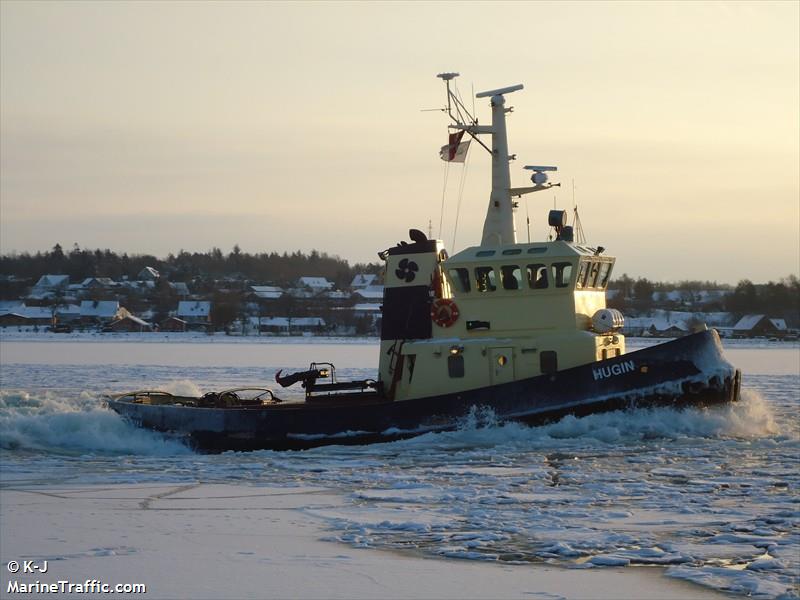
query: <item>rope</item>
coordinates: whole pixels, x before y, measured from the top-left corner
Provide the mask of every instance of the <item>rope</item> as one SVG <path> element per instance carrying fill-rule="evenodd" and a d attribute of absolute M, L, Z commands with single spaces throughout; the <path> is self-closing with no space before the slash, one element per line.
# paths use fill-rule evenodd
<path fill-rule="evenodd" d="M 444 161 L 444 178 L 441 204 L 439 229 L 437 238 L 441 239 L 442 235 L 444 210 L 447 185 L 449 170 L 449 161 Z"/>
<path fill-rule="evenodd" d="M 468 152 L 461 175 L 461 179 L 459 185 L 457 208 L 454 227 L 453 240 L 451 249 L 455 254 L 455 247 L 458 223 L 466 178 L 470 155 Z"/>

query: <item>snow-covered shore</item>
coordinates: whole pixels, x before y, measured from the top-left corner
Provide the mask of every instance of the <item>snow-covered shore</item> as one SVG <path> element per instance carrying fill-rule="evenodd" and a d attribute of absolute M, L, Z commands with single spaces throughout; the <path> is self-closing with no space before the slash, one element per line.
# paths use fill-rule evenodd
<path fill-rule="evenodd" d="M 50 342 L 94 342 L 103 343 L 111 342 L 156 343 L 219 343 L 229 344 L 238 343 L 294 344 L 353 344 L 376 343 L 380 340 L 376 337 L 316 336 L 228 335 L 221 332 L 210 334 L 199 332 L 118 332 L 76 331 L 69 333 L 56 333 L 28 328 L 7 327 L 0 329 L 0 341 Z"/>
<path fill-rule="evenodd" d="M 105 584 L 145 584 L 148 598 L 521 598 L 557 599 L 726 598 L 723 594 L 664 576 L 661 568 L 633 569 L 568 569 L 547 565 L 514 565 L 452 559 L 429 559 L 397 552 L 352 548 L 323 540 L 327 533 L 311 511 L 339 507 L 345 502 L 335 491 L 317 487 L 255 487 L 229 484 L 60 486 L 17 482 L 0 490 L 0 524 L 3 597 L 14 597 L 8 585 L 67 581 L 82 585 L 93 579 Z M 40 569 L 47 560 L 47 573 L 8 573 L 9 561 L 30 561 Z"/>
<path fill-rule="evenodd" d="M 0 329 L 0 342 L 77 342 L 116 343 L 120 342 L 139 343 L 248 344 L 277 344 L 281 345 L 302 344 L 377 344 L 380 338 L 367 336 L 306 336 L 230 335 L 220 332 L 210 334 L 199 332 L 152 332 L 130 333 L 123 332 L 105 333 L 93 331 L 77 331 L 69 333 L 56 333 L 30 328 L 7 327 Z M 723 345 L 727 348 L 800 348 L 800 341 L 794 340 L 779 341 L 762 338 L 738 339 L 724 338 Z M 669 338 L 635 337 L 628 336 L 626 340 L 628 347 L 635 348 L 648 346 L 669 341 Z"/>

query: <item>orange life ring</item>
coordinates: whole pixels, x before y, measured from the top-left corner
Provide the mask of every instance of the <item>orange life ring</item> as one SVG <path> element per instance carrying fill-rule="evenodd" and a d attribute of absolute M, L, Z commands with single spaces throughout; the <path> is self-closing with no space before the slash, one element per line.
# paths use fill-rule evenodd
<path fill-rule="evenodd" d="M 453 325 L 458 319 L 460 312 L 455 302 L 451 299 L 437 299 L 432 303 L 431 310 L 431 317 L 434 323 L 440 327 L 447 328 Z"/>

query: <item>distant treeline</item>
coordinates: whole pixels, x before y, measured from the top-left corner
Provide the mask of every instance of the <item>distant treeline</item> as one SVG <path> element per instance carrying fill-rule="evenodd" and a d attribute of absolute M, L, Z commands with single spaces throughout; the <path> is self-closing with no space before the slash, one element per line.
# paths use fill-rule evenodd
<path fill-rule="evenodd" d="M 383 263 L 350 264 L 344 259 L 314 250 L 307 254 L 302 252 L 250 254 L 242 251 L 237 244 L 228 254 L 215 247 L 206 252 L 179 252 L 162 259 L 146 254 L 119 254 L 107 249 L 86 250 L 75 245 L 67 253 L 58 243 L 48 252 L 0 254 L 0 274 L 35 283 L 44 274 L 67 274 L 74 283 L 89 277 L 108 277 L 118 281 L 124 278 L 134 279 L 144 267 L 153 267 L 171 282 L 209 282 L 217 280 L 245 280 L 253 284 L 272 284 L 284 287 L 292 286 L 302 276 L 325 277 L 339 288 L 347 288 L 356 273 L 382 273 Z M 693 300 L 689 303 L 696 310 L 722 310 L 738 313 L 786 314 L 796 316 L 800 311 L 800 283 L 794 274 L 777 282 L 756 285 L 749 280 L 742 280 L 735 287 L 710 281 L 653 282 L 645 278 L 634 279 L 625 274 L 610 282 L 609 289 L 619 291 L 608 304 L 622 309 L 646 311 L 654 307 L 654 292 L 683 291 L 696 298 L 704 291 L 727 290 L 725 297 L 702 301 Z M 14 286 L 4 285 L 6 296 Z"/>
<path fill-rule="evenodd" d="M 611 307 L 647 311 L 652 309 L 656 303 L 653 298 L 657 292 L 685 292 L 690 306 L 696 310 L 713 311 L 726 311 L 739 314 L 751 314 L 758 313 L 770 316 L 785 316 L 793 321 L 800 317 L 800 281 L 797 276 L 791 275 L 776 282 L 771 281 L 765 284 L 755 284 L 747 279 L 741 280 L 735 287 L 710 281 L 653 282 L 645 278 L 634 279 L 624 274 L 617 279 L 610 282 L 609 289 L 619 291 L 608 303 Z M 703 296 L 701 292 L 726 291 L 724 295 Z"/>
<path fill-rule="evenodd" d="M 173 282 L 189 282 L 199 280 L 241 279 L 256 284 L 292 285 L 302 276 L 325 277 L 339 288 L 348 286 L 356 273 L 380 273 L 383 264 L 374 263 L 350 265 L 347 260 L 313 250 L 308 254 L 299 251 L 295 252 L 250 254 L 242 251 L 237 244 L 228 254 L 215 247 L 204 253 L 182 251 L 162 259 L 146 254 L 118 254 L 110 250 L 93 250 L 81 249 L 76 245 L 67 253 L 58 243 L 48 252 L 0 254 L 0 274 L 34 281 L 46 274 L 68 274 L 71 281 L 78 282 L 89 277 L 108 277 L 118 281 L 124 278 L 134 279 L 143 268 L 151 267 L 159 271 L 162 276 Z"/>

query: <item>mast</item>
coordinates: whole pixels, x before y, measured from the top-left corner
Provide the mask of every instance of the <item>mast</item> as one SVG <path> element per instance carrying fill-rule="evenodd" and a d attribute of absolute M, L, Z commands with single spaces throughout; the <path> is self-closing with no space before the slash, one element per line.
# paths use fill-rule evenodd
<path fill-rule="evenodd" d="M 489 97 L 492 110 L 492 126 L 478 125 L 478 120 L 473 117 L 450 87 L 450 82 L 457 77 L 459 73 L 441 73 L 437 76 L 446 82 L 448 104 L 444 111 L 448 113 L 454 123 L 450 128 L 464 131 L 492 155 L 492 186 L 482 234 L 481 246 L 513 245 L 517 243 L 515 220 L 515 210 L 518 203 L 511 198 L 561 185 L 548 183 L 547 171 L 555 171 L 557 167 L 539 166 L 527 166 L 524 168 L 535 171 L 531 178 L 534 186 L 511 188 L 509 161 L 516 159 L 514 155 L 509 155 L 505 114 L 514 108 L 505 108 L 505 95 L 524 88 L 522 84 L 476 93 L 475 98 Z M 481 134 L 489 134 L 493 137 L 491 150 L 477 137 Z"/>
<path fill-rule="evenodd" d="M 505 113 L 512 110 L 505 108 L 505 94 L 522 89 L 522 83 L 509 87 L 478 93 L 476 98 L 491 97 L 492 123 L 490 128 L 481 127 L 481 133 L 492 133 L 492 187 L 483 230 L 481 245 L 490 246 L 512 244 L 517 243 L 514 213 L 515 205 L 511 198 L 511 190 L 508 146 Z"/>

